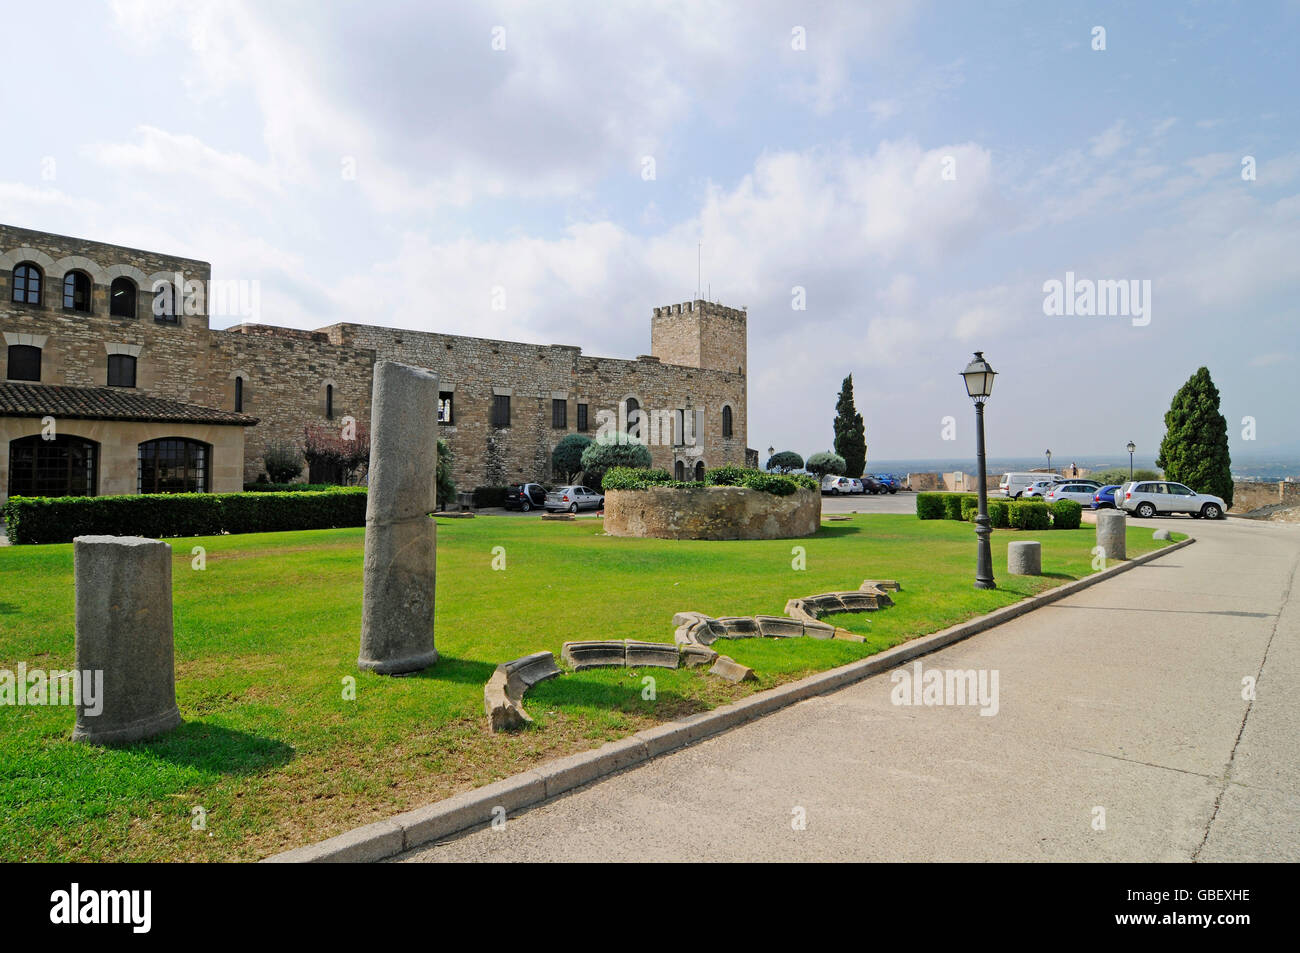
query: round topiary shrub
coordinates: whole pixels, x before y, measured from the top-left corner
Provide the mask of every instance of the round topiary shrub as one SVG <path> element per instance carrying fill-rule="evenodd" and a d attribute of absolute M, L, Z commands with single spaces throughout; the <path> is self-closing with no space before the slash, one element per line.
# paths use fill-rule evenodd
<path fill-rule="evenodd" d="M 557 478 L 566 482 L 575 478 L 582 469 L 582 455 L 593 442 L 591 438 L 583 434 L 571 433 L 562 438 L 553 450 L 551 455 L 553 471 Z"/>
<path fill-rule="evenodd" d="M 592 488 L 601 488 L 604 474 L 616 467 L 649 468 L 652 463 L 651 453 L 645 444 L 623 432 L 601 434 L 582 452 L 581 461 L 585 484 Z"/>
<path fill-rule="evenodd" d="M 1052 529 L 1077 529 L 1081 526 L 1082 505 L 1076 501 L 1070 500 L 1058 500 L 1049 505 L 1052 519 Z"/>
<path fill-rule="evenodd" d="M 809 455 L 805 465 L 808 471 L 820 477 L 828 475 L 844 475 L 846 471 L 846 464 L 843 457 L 829 451 L 825 451 Z"/>

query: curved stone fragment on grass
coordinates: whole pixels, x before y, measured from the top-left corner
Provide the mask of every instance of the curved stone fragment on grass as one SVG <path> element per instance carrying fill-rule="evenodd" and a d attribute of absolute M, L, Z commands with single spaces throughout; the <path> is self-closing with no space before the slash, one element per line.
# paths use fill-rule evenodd
<path fill-rule="evenodd" d="M 626 662 L 627 667 L 658 667 L 674 669 L 678 668 L 681 660 L 677 643 L 658 643 L 627 640 L 625 644 Z"/>
<path fill-rule="evenodd" d="M 680 646 L 681 664 L 689 669 L 706 665 L 712 665 L 719 657 L 719 653 L 702 645 L 690 644 Z"/>
<path fill-rule="evenodd" d="M 621 640 L 609 640 L 605 641 L 576 641 L 563 643 L 561 658 L 567 665 L 575 671 L 596 667 L 620 667 L 626 665 L 626 643 Z"/>
<path fill-rule="evenodd" d="M 484 702 L 490 730 L 494 732 L 516 729 L 532 722 L 531 718 L 523 707 L 523 697 L 527 690 L 540 682 L 560 675 L 561 671 L 556 664 L 553 653 L 541 651 L 498 665 L 486 685 L 484 691 Z"/>
<path fill-rule="evenodd" d="M 739 663 L 725 655 L 719 655 L 710 670 L 710 674 L 716 675 L 732 682 L 738 682 L 756 680 L 756 675 L 752 669 Z"/>

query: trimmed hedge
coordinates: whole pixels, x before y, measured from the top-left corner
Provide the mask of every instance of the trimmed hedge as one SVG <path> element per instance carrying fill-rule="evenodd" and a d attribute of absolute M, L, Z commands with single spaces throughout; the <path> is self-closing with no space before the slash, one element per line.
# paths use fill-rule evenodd
<path fill-rule="evenodd" d="M 960 510 L 963 521 L 972 522 L 976 519 L 978 513 L 978 497 L 965 497 L 960 500 Z"/>
<path fill-rule="evenodd" d="M 473 504 L 475 508 L 496 507 L 504 507 L 509 490 L 509 486 L 476 486 L 473 491 Z"/>
<path fill-rule="evenodd" d="M 919 492 L 916 497 L 916 512 L 919 519 L 923 520 L 944 519 L 944 509 L 943 498 L 944 494 L 936 492 Z"/>
<path fill-rule="evenodd" d="M 324 492 L 340 488 L 340 485 L 332 484 L 284 483 L 255 482 L 244 484 L 244 492 L 266 493 L 279 492 Z"/>
<path fill-rule="evenodd" d="M 1012 529 L 1043 530 L 1050 528 L 1051 522 L 1047 504 L 1041 501 L 1013 501 L 1009 504 L 1009 524 Z"/>
<path fill-rule="evenodd" d="M 1009 528 L 1009 505 L 1007 501 L 989 501 L 987 506 L 990 523 L 991 528 Z"/>
<path fill-rule="evenodd" d="M 1048 505 L 1051 513 L 1053 529 L 1077 529 L 1081 526 L 1082 504 L 1072 500 L 1059 500 Z"/>
<path fill-rule="evenodd" d="M 604 473 L 604 490 L 640 490 L 655 486 L 663 486 L 673 488 L 689 488 L 711 486 L 738 486 L 780 496 L 792 495 L 800 488 L 815 490 L 820 486 L 815 479 L 805 476 L 771 474 L 751 469 L 731 465 L 706 473 L 706 482 L 678 481 L 662 469 L 630 467 L 615 467 Z"/>
<path fill-rule="evenodd" d="M 158 494 L 123 496 L 40 498 L 9 497 L 2 510 L 10 542 L 17 544 L 65 543 L 84 535 L 141 536 L 151 538 L 200 536 L 364 526 L 367 492 L 362 486 L 315 492 L 200 494 Z"/>

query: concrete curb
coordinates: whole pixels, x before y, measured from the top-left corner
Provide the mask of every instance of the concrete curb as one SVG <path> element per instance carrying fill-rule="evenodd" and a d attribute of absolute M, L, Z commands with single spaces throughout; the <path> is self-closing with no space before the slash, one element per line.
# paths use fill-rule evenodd
<path fill-rule="evenodd" d="M 263 863 L 336 862 L 372 862 L 480 826 L 519 810 L 537 805 L 565 792 L 818 695 L 825 694 L 883 672 L 1011 620 L 1197 541 L 1191 537 L 933 634 L 917 638 L 870 657 L 769 690 L 688 718 L 662 724 L 597 748 L 543 764 L 538 767 L 462 794 L 345 832 L 330 839 L 270 856 Z"/>

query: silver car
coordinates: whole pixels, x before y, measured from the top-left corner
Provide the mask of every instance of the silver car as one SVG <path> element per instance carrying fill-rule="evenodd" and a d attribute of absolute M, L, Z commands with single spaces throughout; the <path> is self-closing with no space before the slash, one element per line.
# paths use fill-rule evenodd
<path fill-rule="evenodd" d="M 1091 507 L 1093 496 L 1097 488 L 1090 484 L 1084 483 L 1065 482 L 1057 484 L 1049 488 L 1044 497 L 1049 503 L 1061 500 L 1071 500 L 1079 503 L 1084 506 Z"/>
<path fill-rule="evenodd" d="M 1039 480 L 1026 487 L 1021 493 L 1021 497 L 1027 499 L 1040 498 L 1044 498 L 1054 484 L 1052 480 Z"/>
<path fill-rule="evenodd" d="M 1115 493 L 1116 508 L 1140 517 L 1149 518 L 1158 514 L 1187 513 L 1197 518 L 1218 519 L 1225 517 L 1226 507 L 1224 500 L 1217 496 L 1197 493 L 1183 484 L 1165 481 L 1142 481 L 1123 484 Z"/>
<path fill-rule="evenodd" d="M 589 508 L 598 509 L 603 506 L 604 496 L 584 486 L 576 485 L 561 487 L 547 494 L 544 505 L 548 511 L 567 511 L 571 513 L 577 513 L 580 509 Z"/>

